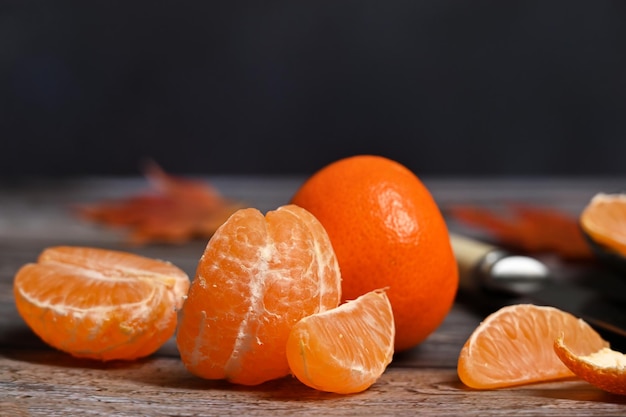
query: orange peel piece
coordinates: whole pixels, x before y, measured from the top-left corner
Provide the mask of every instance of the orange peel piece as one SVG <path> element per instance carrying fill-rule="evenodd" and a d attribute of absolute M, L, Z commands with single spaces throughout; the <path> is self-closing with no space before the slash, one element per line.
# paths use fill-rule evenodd
<path fill-rule="evenodd" d="M 576 376 L 605 391 L 616 394 L 626 395 L 626 354 L 605 347 L 587 355 L 576 354 L 564 341 L 563 334 L 554 341 L 554 349 L 557 355 L 560 359 Z"/>

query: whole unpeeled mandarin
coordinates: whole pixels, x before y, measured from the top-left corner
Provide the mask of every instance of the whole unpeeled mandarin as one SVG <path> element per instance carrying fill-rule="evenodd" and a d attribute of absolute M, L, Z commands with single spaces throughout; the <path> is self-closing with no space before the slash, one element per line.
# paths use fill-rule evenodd
<path fill-rule="evenodd" d="M 370 291 L 385 287 L 393 308 L 396 330 L 395 351 L 405 350 L 422 342 L 441 324 L 451 308 L 458 286 L 458 273 L 456 261 L 451 247 L 447 226 L 438 206 L 427 188 L 415 174 L 400 163 L 381 156 L 358 155 L 333 162 L 312 175 L 299 189 L 293 197 L 291 202 L 311 212 L 322 224 L 328 233 L 337 257 L 342 276 L 342 292 L 344 300 L 354 299 Z"/>

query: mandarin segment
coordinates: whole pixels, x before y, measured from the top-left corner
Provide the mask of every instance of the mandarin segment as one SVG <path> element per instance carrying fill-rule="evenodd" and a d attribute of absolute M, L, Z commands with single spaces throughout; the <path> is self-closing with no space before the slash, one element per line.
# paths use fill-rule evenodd
<path fill-rule="evenodd" d="M 334 252 L 325 230 L 313 215 L 298 206 L 286 205 L 264 215 L 255 208 L 242 209 L 236 212 L 220 227 L 209 241 L 200 261 L 186 301 L 183 307 L 177 338 L 178 347 L 185 366 L 195 375 L 209 379 L 226 379 L 234 383 L 253 385 L 290 374 L 284 347 L 291 327 L 303 317 L 336 307 L 341 297 L 340 272 Z"/>
<path fill-rule="evenodd" d="M 555 339 L 563 332 L 568 335 L 568 342 L 580 352 L 592 352 L 609 345 L 593 328 L 584 321 L 568 313 L 552 307 L 527 304 L 520 304 L 504 307 L 487 317 L 474 331 L 464 345 L 460 353 L 457 366 L 458 376 L 464 384 L 472 388 L 483 389 L 498 388 L 566 378 L 574 375 L 559 359 L 554 352 L 553 345 Z"/>
<path fill-rule="evenodd" d="M 615 194 L 597 193 L 591 200 L 584 209 L 580 217 L 580 224 L 582 228 L 593 241 L 606 248 L 623 256 L 626 256 L 626 194 Z"/>
<path fill-rule="evenodd" d="M 341 305 L 337 308 L 303 318 L 291 330 L 286 347 L 288 361 L 292 373 L 303 383 L 312 388 L 324 391 L 345 394 L 360 392 L 370 387 L 384 372 L 393 357 L 395 329 L 392 308 L 385 291 L 371 291 L 354 300 Z"/>
<path fill-rule="evenodd" d="M 407 350 L 425 340 L 444 320 L 451 308 L 458 288 L 458 275 L 457 264 L 451 247 L 448 230 L 439 208 L 427 188 L 415 174 L 398 162 L 376 155 L 358 155 L 336 161 L 322 168 L 305 181 L 292 198 L 291 202 L 308 210 L 320 220 L 331 239 L 342 273 L 343 300 L 353 299 L 377 288 L 389 288 L 388 295 L 393 307 L 396 329 L 395 351 Z"/>
<path fill-rule="evenodd" d="M 575 375 L 601 389 L 615 394 L 626 395 L 626 355 L 606 347 L 594 352 L 588 352 L 585 354 L 576 354 L 564 341 L 562 334 L 554 343 L 554 350 L 559 358 Z"/>
<path fill-rule="evenodd" d="M 177 323 L 177 310 L 181 307 L 189 286 L 189 279 L 185 272 L 170 263 L 124 252 L 95 248 L 62 246 L 44 249 L 36 262 L 24 265 L 17 273 L 14 280 L 14 295 L 18 312 L 32 330 L 47 344 L 78 357 L 96 359 L 105 361 L 119 359 L 130 360 L 149 355 L 157 350 L 174 334 Z"/>

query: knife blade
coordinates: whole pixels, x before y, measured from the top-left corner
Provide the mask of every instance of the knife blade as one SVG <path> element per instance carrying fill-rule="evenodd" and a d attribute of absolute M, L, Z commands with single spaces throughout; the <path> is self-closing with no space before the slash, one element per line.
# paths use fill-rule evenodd
<path fill-rule="evenodd" d="M 452 233 L 450 238 L 459 269 L 459 293 L 465 293 L 465 300 L 476 298 L 476 302 L 491 304 L 491 308 L 508 304 L 525 302 L 541 305 L 549 305 L 568 312 L 586 321 L 603 334 L 617 335 L 622 341 L 626 338 L 626 298 L 620 287 L 611 293 L 576 284 L 565 279 L 557 279 L 555 272 L 547 264 L 536 258 L 512 253 L 496 246 L 467 237 Z M 602 280 L 602 276 L 598 275 L 592 279 Z"/>

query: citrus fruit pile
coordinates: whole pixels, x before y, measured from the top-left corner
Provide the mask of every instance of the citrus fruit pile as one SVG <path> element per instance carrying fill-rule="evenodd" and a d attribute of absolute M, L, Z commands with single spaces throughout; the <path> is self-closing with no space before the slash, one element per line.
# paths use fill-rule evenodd
<path fill-rule="evenodd" d="M 408 349 L 422 342 L 441 324 L 451 308 L 458 286 L 458 271 L 444 219 L 426 187 L 409 169 L 394 161 L 379 156 L 361 155 L 334 161 L 311 176 L 294 195 L 290 203 L 264 215 L 255 208 L 238 209 L 213 233 L 199 261 L 193 281 L 180 269 L 170 263 L 119 251 L 80 247 L 61 246 L 44 249 L 36 263 L 25 264 L 14 277 L 15 307 L 28 325 L 45 343 L 78 357 L 102 360 L 132 360 L 152 354 L 175 334 L 182 361 L 189 371 L 205 379 L 225 379 L 237 384 L 254 385 L 291 374 L 313 389 L 339 393 L 355 393 L 369 388 L 384 372 L 395 352 Z M 555 308 L 522 304 L 505 307 L 486 318 L 466 341 L 458 357 L 457 372 L 462 382 L 475 389 L 493 389 L 577 376 L 609 392 L 626 395 L 626 355 L 610 349 L 609 344 L 584 321 Z M 598 194 L 580 216 L 581 227 L 592 240 L 624 255 L 626 199 L 623 195 Z"/>
<path fill-rule="evenodd" d="M 458 286 L 457 267 L 442 214 L 426 187 L 410 170 L 395 161 L 379 156 L 361 155 L 333 162 L 310 177 L 287 204 L 264 215 L 255 208 L 239 209 L 221 224 L 209 240 L 191 283 L 185 273 L 170 263 L 121 252 L 93 248 L 59 247 L 44 251 L 36 264 L 26 265 L 17 273 L 14 284 L 16 303 L 27 324 L 46 342 L 73 355 L 103 360 L 133 359 L 151 354 L 176 332 L 176 341 L 184 366 L 194 374 L 207 379 L 225 379 L 235 383 L 253 385 L 291 374 L 307 385 L 320 390 L 343 393 L 359 392 L 371 386 L 385 370 L 396 351 L 410 349 L 424 340 L 441 324 L 451 308 Z"/>
<path fill-rule="evenodd" d="M 254 385 L 292 374 L 309 386 L 326 391 L 348 393 L 364 390 L 373 384 L 384 371 L 393 354 L 394 323 L 390 303 L 383 291 L 373 292 L 339 306 L 341 298 L 341 274 L 332 245 L 321 223 L 305 209 L 290 203 L 264 215 L 254 208 L 240 209 L 220 227 L 209 241 L 201 258 L 182 313 L 176 340 L 182 361 L 190 372 L 207 379 L 225 379 L 237 384 Z"/>

